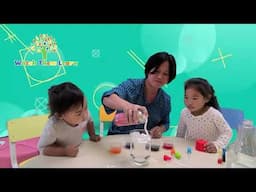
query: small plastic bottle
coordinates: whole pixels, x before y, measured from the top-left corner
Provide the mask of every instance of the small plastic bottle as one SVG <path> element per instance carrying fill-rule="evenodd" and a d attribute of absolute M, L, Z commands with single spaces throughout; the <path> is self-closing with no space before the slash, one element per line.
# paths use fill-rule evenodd
<path fill-rule="evenodd" d="M 117 113 L 115 116 L 114 121 L 115 125 L 120 126 L 127 126 L 131 125 L 144 124 L 146 120 L 146 118 L 141 111 L 138 111 L 138 122 L 136 123 L 129 123 L 125 113 Z"/>

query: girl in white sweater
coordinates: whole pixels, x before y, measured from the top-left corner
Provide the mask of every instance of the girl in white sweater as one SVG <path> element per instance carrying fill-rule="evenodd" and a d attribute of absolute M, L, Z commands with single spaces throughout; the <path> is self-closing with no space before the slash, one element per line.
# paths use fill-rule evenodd
<path fill-rule="evenodd" d="M 219 110 L 219 105 L 213 88 L 208 81 L 202 78 L 191 78 L 185 82 L 185 91 L 184 102 L 187 107 L 182 110 L 177 132 L 177 137 L 184 137 L 195 140 L 198 139 L 203 139 L 209 141 L 205 146 L 205 151 L 211 153 L 216 153 L 218 148 L 225 148 L 229 142 L 232 136 L 232 131 L 230 127 Z"/>

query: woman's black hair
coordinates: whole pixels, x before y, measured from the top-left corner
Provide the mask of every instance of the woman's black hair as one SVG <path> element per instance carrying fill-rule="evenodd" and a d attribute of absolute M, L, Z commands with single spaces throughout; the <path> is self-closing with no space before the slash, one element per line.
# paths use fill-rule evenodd
<path fill-rule="evenodd" d="M 169 76 L 168 83 L 170 83 L 176 76 L 176 62 L 174 56 L 166 52 L 158 52 L 151 56 L 150 56 L 145 65 L 145 75 L 147 79 L 149 73 L 155 73 L 163 62 L 168 61 L 169 65 Z M 154 69 L 153 70 L 153 71 L 150 70 Z"/>
<path fill-rule="evenodd" d="M 64 113 L 68 110 L 73 106 L 83 105 L 84 101 L 84 95 L 83 93 L 77 86 L 70 82 L 65 82 L 58 85 L 52 86 L 52 87 L 48 89 L 49 105 L 50 112 L 50 116 L 55 115 L 53 114 L 58 113 L 60 115 Z"/>
<path fill-rule="evenodd" d="M 211 84 L 205 79 L 201 78 L 191 78 L 185 82 L 185 91 L 188 88 L 194 88 L 198 91 L 206 98 L 209 98 L 207 97 L 211 96 L 210 100 L 206 103 L 207 106 L 211 106 L 218 110 L 220 110 L 220 107 L 216 96 L 215 95 L 215 91 Z"/>

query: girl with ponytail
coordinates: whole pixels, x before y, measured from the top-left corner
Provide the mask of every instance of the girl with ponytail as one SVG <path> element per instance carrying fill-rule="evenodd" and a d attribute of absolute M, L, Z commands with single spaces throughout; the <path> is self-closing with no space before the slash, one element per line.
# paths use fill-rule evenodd
<path fill-rule="evenodd" d="M 213 87 L 206 79 L 200 78 L 191 78 L 185 82 L 184 90 L 185 88 L 184 102 L 187 107 L 182 110 L 181 114 L 177 132 L 177 137 L 186 137 L 186 139 L 192 139 L 194 140 L 199 139 L 203 139 L 208 141 L 205 146 L 205 151 L 211 153 L 216 153 L 218 148 L 225 148 L 229 142 L 232 136 L 232 131 L 230 127 L 219 110 L 220 108 L 217 99 L 215 95 L 215 91 Z"/>

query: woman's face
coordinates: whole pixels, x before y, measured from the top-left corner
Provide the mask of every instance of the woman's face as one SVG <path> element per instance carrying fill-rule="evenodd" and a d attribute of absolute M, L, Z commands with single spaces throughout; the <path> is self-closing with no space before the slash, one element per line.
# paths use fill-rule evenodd
<path fill-rule="evenodd" d="M 168 61 L 166 61 L 162 63 L 157 70 L 153 73 L 152 73 L 154 70 L 154 68 L 149 72 L 148 77 L 147 79 L 150 85 L 155 88 L 160 88 L 168 82 L 169 78 L 169 65 Z"/>

